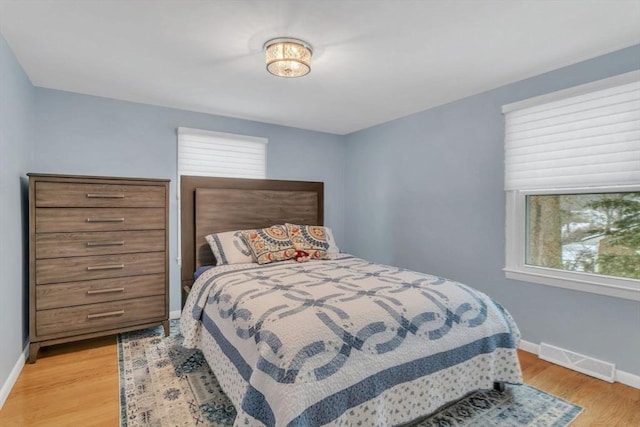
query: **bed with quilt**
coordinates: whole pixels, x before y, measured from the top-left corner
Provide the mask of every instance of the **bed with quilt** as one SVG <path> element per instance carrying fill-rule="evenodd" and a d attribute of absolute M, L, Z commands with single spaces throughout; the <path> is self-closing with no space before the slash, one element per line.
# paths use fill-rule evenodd
<path fill-rule="evenodd" d="M 220 384 L 237 410 L 236 426 L 388 426 L 409 424 L 476 390 L 494 388 L 494 384 L 523 383 L 516 351 L 521 335 L 508 312 L 494 300 L 475 289 L 447 279 L 363 260 L 340 251 L 329 228 L 323 226 L 324 204 L 324 184 L 320 182 L 264 180 L 180 176 L 182 285 L 185 290 L 180 326 L 185 346 L 200 348 Z"/>
<path fill-rule="evenodd" d="M 495 383 L 523 383 L 516 351 L 520 337 L 518 329 L 508 312 L 492 298 L 468 286 L 444 278 L 370 262 L 338 251 L 327 228 L 288 224 L 261 229 L 210 234 L 207 239 L 217 263 L 201 272 L 192 287 L 182 313 L 180 325 L 185 347 L 200 347 L 222 388 L 237 409 L 236 426 L 393 426 L 413 422 L 476 390 L 493 388 Z"/>

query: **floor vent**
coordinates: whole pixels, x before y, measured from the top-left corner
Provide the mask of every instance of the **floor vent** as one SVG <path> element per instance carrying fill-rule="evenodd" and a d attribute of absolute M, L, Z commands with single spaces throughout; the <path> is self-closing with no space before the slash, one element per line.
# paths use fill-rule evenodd
<path fill-rule="evenodd" d="M 599 360 L 541 342 L 539 349 L 538 357 L 542 359 L 568 368 L 609 382 L 614 382 L 615 372 L 615 365 L 610 363 Z"/>

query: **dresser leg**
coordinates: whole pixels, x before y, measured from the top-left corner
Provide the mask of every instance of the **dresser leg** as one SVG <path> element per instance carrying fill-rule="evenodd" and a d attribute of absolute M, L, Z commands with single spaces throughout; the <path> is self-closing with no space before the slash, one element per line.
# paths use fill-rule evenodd
<path fill-rule="evenodd" d="M 168 320 L 164 321 L 163 320 L 162 324 L 164 331 L 165 337 L 168 337 L 170 333 L 170 329 L 169 322 Z"/>
<path fill-rule="evenodd" d="M 40 348 L 40 344 L 41 343 L 38 342 L 34 343 L 30 343 L 29 347 L 29 351 L 28 362 L 31 364 L 35 363 L 37 359 L 38 352 Z"/>

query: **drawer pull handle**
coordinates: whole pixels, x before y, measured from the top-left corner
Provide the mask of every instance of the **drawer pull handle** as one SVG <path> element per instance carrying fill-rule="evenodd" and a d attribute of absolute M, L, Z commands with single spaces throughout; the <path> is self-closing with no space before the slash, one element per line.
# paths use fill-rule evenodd
<path fill-rule="evenodd" d="M 118 269 L 122 269 L 126 266 L 123 264 L 116 264 L 112 265 L 94 266 L 89 266 L 87 267 L 87 271 L 109 270 Z"/>
<path fill-rule="evenodd" d="M 126 312 L 123 310 L 119 310 L 117 311 L 107 312 L 87 315 L 87 319 L 92 319 L 108 317 L 123 315 Z"/>
<path fill-rule="evenodd" d="M 98 289 L 94 290 L 88 290 L 87 293 L 89 295 L 100 294 L 113 293 L 120 292 L 124 292 L 125 288 L 123 287 L 119 287 L 121 288 Z"/>
<path fill-rule="evenodd" d="M 88 198 L 98 198 L 119 199 L 124 199 L 126 195 L 122 194 L 114 194 L 94 193 L 87 193 L 86 196 Z"/>
<path fill-rule="evenodd" d="M 87 242 L 86 245 L 88 247 L 112 246 L 122 246 L 126 243 L 123 241 L 107 241 L 103 242 Z"/>
<path fill-rule="evenodd" d="M 124 216 L 119 218 L 88 218 L 87 217 L 86 222 L 90 223 L 109 222 L 124 222 L 125 220 Z"/>

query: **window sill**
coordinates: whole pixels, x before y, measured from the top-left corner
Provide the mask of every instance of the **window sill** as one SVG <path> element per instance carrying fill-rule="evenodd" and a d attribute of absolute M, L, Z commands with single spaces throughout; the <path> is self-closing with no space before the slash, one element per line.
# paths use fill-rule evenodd
<path fill-rule="evenodd" d="M 566 272 L 553 269 L 527 266 L 518 268 L 503 268 L 506 278 L 516 280 L 540 284 L 574 290 L 598 294 L 630 300 L 640 301 L 640 281 L 633 279 L 616 278 L 607 276 L 602 276 L 585 273 L 580 273 Z"/>

